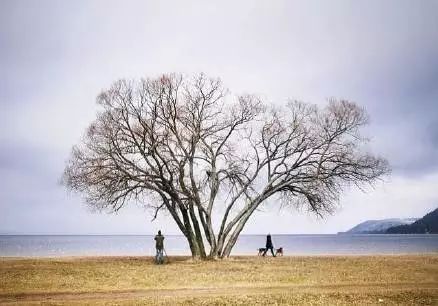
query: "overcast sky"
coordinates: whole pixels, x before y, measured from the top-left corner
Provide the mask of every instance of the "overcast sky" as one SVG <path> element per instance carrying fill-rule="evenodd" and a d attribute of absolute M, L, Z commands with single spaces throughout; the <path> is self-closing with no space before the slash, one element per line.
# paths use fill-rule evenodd
<path fill-rule="evenodd" d="M 274 208 L 258 212 L 247 226 L 243 233 L 333 233 L 346 230 L 364 220 L 397 217 L 419 217 L 438 206 L 438 1 L 191 1 L 16 1 L 0 0 L 0 233 L 52 233 L 56 234 L 113 233 L 154 233 L 159 227 L 166 233 L 179 233 L 171 218 L 162 217 L 151 223 L 151 213 L 133 205 L 116 215 L 90 213 L 81 197 L 68 193 L 58 182 L 72 146 L 79 142 L 84 131 L 96 114 L 95 98 L 100 91 L 119 78 L 153 77 L 165 72 L 202 73 L 219 77 L 233 93 L 257 93 L 272 103 L 281 104 L 291 98 L 324 105 L 329 97 L 350 99 L 365 107 L 371 115 L 371 123 L 364 132 L 371 138 L 370 150 L 387 158 L 394 170 L 390 178 L 365 193 L 354 189 L 346 191 L 336 213 L 321 220 L 304 212 Z"/>

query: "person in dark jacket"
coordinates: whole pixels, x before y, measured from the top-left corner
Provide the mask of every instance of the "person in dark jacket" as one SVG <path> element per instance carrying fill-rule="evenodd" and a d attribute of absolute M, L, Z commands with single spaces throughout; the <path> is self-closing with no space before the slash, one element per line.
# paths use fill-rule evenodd
<path fill-rule="evenodd" d="M 270 249 L 273 257 L 277 257 L 276 256 L 274 253 L 274 249 L 272 241 L 271 236 L 272 235 L 268 234 L 266 240 L 266 246 L 265 250 L 263 254 L 263 256 L 265 256 L 268 250 L 269 249 Z"/>
<path fill-rule="evenodd" d="M 160 264 L 164 263 L 164 237 L 161 233 L 161 230 L 159 230 L 157 235 L 156 235 L 154 239 L 156 243 L 156 261 L 159 265 Z"/>

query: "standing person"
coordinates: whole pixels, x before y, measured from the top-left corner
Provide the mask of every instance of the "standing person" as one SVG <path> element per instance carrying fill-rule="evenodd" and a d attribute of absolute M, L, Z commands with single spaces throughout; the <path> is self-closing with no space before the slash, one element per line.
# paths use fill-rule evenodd
<path fill-rule="evenodd" d="M 161 230 L 159 230 L 157 235 L 156 235 L 154 239 L 156 242 L 156 263 L 161 264 L 164 262 L 164 237 L 161 233 Z"/>
<path fill-rule="evenodd" d="M 263 254 L 263 256 L 265 256 L 268 250 L 269 249 L 270 249 L 273 257 L 276 257 L 275 253 L 274 255 L 274 250 L 272 249 L 274 249 L 272 241 L 271 236 L 272 235 L 268 234 L 266 240 L 266 246 L 265 250 Z"/>

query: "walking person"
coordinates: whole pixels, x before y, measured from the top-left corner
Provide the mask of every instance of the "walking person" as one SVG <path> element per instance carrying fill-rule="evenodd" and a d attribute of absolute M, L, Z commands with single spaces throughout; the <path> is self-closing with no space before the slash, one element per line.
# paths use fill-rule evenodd
<path fill-rule="evenodd" d="M 268 250 L 269 249 L 270 249 L 273 257 L 277 257 L 276 256 L 274 253 L 274 249 L 271 236 L 272 235 L 268 234 L 266 240 L 266 246 L 265 250 L 263 254 L 263 256 L 265 256 Z"/>
<path fill-rule="evenodd" d="M 156 243 L 156 263 L 159 264 L 163 264 L 164 262 L 164 237 L 161 233 L 161 230 L 159 230 L 157 235 L 156 235 L 154 239 Z"/>

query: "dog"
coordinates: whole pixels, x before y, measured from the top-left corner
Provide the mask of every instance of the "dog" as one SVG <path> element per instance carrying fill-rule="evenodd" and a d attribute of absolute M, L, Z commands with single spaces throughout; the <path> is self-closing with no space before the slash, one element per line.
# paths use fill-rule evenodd
<path fill-rule="evenodd" d="M 262 254 L 265 252 L 266 248 L 258 248 L 258 256 L 264 255 Z"/>
<path fill-rule="evenodd" d="M 283 247 L 279 247 L 281 248 L 275 249 L 275 256 L 282 256 L 284 255 L 283 251 Z M 266 250 L 266 248 L 260 248 L 256 249 L 258 250 L 258 256 L 264 255 L 263 254 Z"/>

